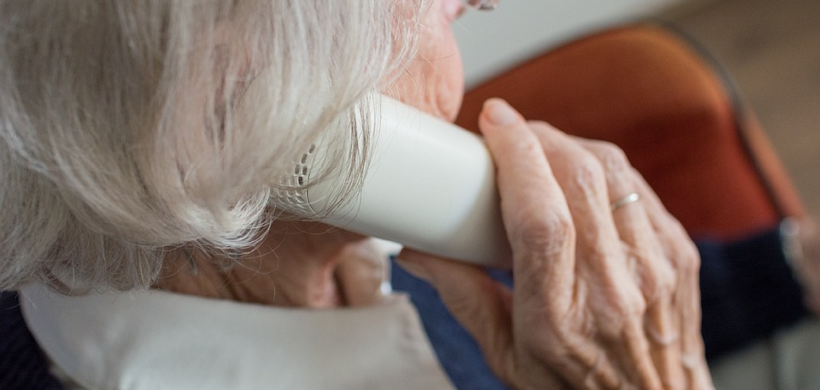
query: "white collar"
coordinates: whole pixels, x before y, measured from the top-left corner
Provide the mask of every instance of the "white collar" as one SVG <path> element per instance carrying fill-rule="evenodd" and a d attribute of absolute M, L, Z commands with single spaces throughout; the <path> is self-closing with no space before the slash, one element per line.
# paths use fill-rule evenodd
<path fill-rule="evenodd" d="M 382 304 L 363 308 L 328 310 L 287 309 L 200 298 L 157 291 L 98 294 L 78 297 L 59 296 L 38 285 L 32 285 L 21 290 L 21 305 L 28 325 L 40 345 L 57 366 L 76 382 L 90 389 L 178 390 L 235 389 L 282 389 L 293 390 L 340 389 L 454 389 L 440 367 L 424 333 L 417 314 L 405 295 L 392 295 Z"/>

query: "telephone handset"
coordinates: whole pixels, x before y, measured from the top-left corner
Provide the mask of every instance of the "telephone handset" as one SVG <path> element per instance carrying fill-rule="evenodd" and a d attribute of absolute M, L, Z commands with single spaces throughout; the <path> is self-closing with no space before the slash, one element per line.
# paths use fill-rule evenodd
<path fill-rule="evenodd" d="M 400 243 L 407 247 L 445 257 L 497 268 L 510 268 L 510 251 L 500 214 L 493 162 L 487 148 L 479 136 L 392 99 L 383 96 L 380 115 L 374 121 L 376 128 L 372 152 L 361 191 L 347 203 L 327 215 L 321 221 L 344 229 Z M 313 215 L 325 213 L 327 194 L 338 184 L 329 178 L 298 193 L 279 195 L 279 203 L 291 204 L 290 211 Z M 302 159 L 291 182 L 296 183 L 310 183 L 311 165 L 321 163 L 323 145 L 319 141 Z"/>

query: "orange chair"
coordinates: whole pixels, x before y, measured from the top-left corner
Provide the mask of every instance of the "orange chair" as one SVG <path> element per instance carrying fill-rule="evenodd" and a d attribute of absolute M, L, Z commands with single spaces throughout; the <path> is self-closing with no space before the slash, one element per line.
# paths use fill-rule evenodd
<path fill-rule="evenodd" d="M 484 83 L 467 93 L 457 122 L 463 127 L 474 129 L 483 102 L 489 97 L 503 97 L 527 118 L 547 121 L 563 131 L 586 138 L 606 140 L 619 145 L 657 193 L 671 213 L 676 216 L 693 237 L 724 240 L 737 238 L 777 226 L 784 216 L 803 217 L 805 211 L 789 179 L 754 118 L 743 110 L 725 78 L 699 53 L 678 35 L 656 25 L 647 24 L 614 29 L 591 35 L 552 50 Z"/>

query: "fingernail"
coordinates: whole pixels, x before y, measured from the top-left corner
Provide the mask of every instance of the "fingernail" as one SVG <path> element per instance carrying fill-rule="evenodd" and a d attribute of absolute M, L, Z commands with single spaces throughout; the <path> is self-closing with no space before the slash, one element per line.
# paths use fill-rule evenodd
<path fill-rule="evenodd" d="M 416 260 L 412 260 L 405 258 L 396 258 L 396 261 L 400 266 L 411 274 L 419 278 L 429 282 L 431 281 L 431 277 L 428 270 Z"/>
<path fill-rule="evenodd" d="M 485 102 L 484 107 L 487 118 L 490 122 L 492 124 L 496 126 L 507 126 L 517 122 L 519 118 L 517 114 L 508 103 L 501 99 L 490 99 Z"/>

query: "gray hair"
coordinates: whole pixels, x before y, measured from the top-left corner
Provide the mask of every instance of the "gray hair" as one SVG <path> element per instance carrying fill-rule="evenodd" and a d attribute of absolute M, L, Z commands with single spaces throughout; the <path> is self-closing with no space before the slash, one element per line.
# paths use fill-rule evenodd
<path fill-rule="evenodd" d="M 36 279 L 54 286 L 109 286 L 120 289 L 148 286 L 156 277 L 168 248 L 193 245 L 219 251 L 246 250 L 255 244 L 271 217 L 269 195 L 281 185 L 277 179 L 320 132 L 339 135 L 338 158 L 344 161 L 350 185 L 338 190 L 340 199 L 356 189 L 366 160 L 368 127 L 354 123 L 375 103 L 370 97 L 390 75 L 396 76 L 413 52 L 418 1 L 326 0 L 227 1 L 205 0 L 54 1 L 50 0 L 0 0 L 0 205 L 0 289 L 13 288 Z"/>

